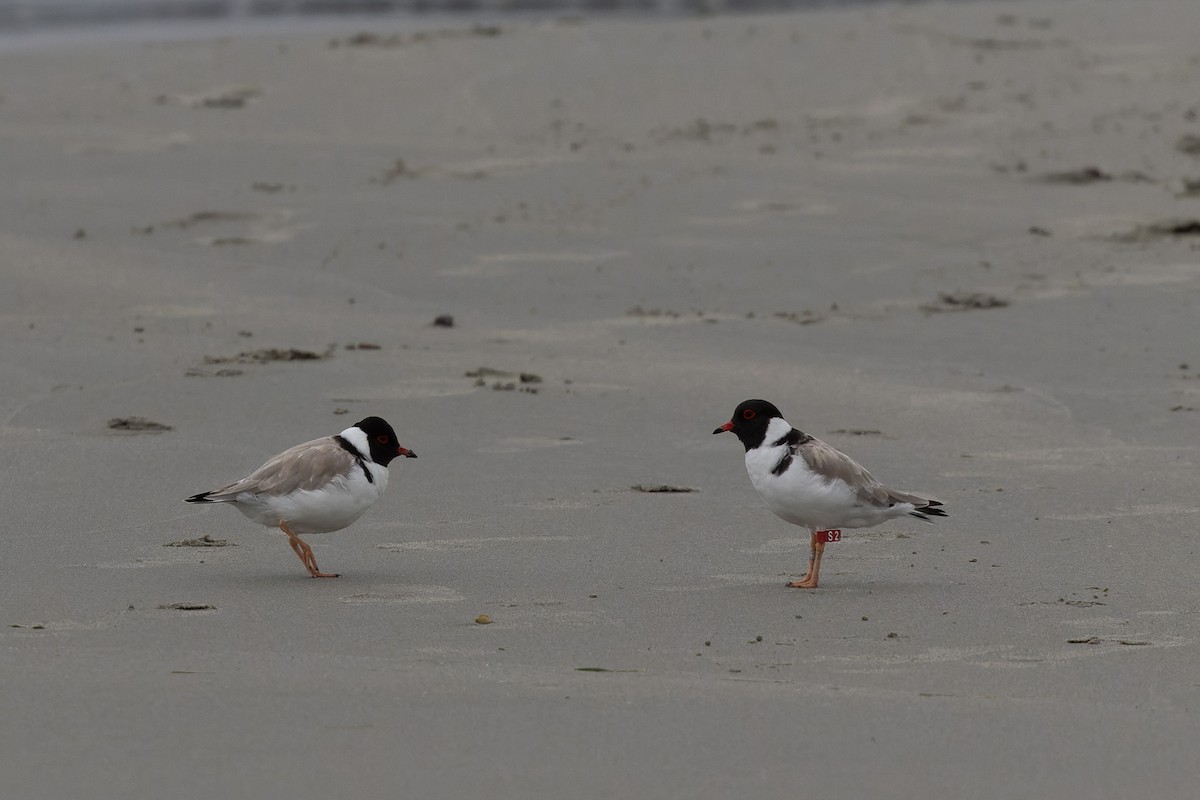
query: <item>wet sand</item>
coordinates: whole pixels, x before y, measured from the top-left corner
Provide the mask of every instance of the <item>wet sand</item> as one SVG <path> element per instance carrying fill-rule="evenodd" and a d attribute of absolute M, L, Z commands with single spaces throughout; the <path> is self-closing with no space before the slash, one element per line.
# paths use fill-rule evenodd
<path fill-rule="evenodd" d="M 647 22 L 565 20 L 403 29 L 376 22 L 357 32 L 48 48 L 0 53 L 0 314 L 3 576 L 0 586 L 0 760 L 5 797 L 1000 798 L 1191 798 L 1200 730 L 1195 527 L 1200 391 L 1200 108 L 1192 4 L 1186 0 L 1091 3 L 1033 0 Z M 794 424 L 852 454 L 888 484 L 938 497 L 951 517 L 854 531 L 828 547 L 819 591 L 784 589 L 807 565 L 808 534 L 770 515 L 750 486 L 736 441 L 709 434 L 743 398 L 770 398 Z M 386 417 L 421 458 L 394 463 L 388 495 L 351 529 L 308 539 L 333 580 L 310 580 L 282 537 L 227 509 L 184 506 L 182 498 L 239 477 L 290 444 L 337 431 L 370 413 Z M 663 483 L 695 492 L 638 492 Z"/>

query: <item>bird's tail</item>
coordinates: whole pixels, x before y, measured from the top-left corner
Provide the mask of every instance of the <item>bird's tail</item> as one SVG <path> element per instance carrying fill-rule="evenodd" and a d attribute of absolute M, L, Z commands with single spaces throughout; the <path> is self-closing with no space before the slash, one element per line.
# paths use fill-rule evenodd
<path fill-rule="evenodd" d="M 943 504 L 937 501 L 925 501 L 925 505 L 919 505 L 914 511 L 908 512 L 913 516 L 927 522 L 932 522 L 931 517 L 945 517 L 949 515 L 941 507 Z"/>

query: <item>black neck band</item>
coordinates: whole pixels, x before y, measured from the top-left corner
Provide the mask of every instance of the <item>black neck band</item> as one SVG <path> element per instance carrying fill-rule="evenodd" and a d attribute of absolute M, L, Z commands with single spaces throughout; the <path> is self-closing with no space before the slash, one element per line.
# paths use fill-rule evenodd
<path fill-rule="evenodd" d="M 366 478 L 369 483 L 374 483 L 374 478 L 367 466 L 365 459 L 358 449 L 348 440 L 339 434 L 333 437 L 336 442 L 345 450 L 350 453 L 363 471 Z"/>

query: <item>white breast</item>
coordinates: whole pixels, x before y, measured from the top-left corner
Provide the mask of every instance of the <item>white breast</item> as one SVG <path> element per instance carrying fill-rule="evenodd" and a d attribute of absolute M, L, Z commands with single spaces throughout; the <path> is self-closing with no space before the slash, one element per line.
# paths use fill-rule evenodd
<path fill-rule="evenodd" d="M 747 451 L 745 459 L 746 468 L 753 485 L 773 512 L 788 522 L 816 530 L 835 527 L 855 527 L 854 518 L 858 503 L 854 492 L 840 479 L 828 482 L 821 476 L 813 472 L 802 457 L 794 457 L 789 467 L 778 476 L 772 472 L 790 452 L 787 443 L 773 447 L 769 444 L 782 438 L 791 430 L 791 425 L 782 419 L 773 419 L 770 425 L 763 446 Z"/>
<path fill-rule="evenodd" d="M 842 481 L 827 482 L 809 469 L 802 459 L 796 459 L 782 475 L 772 475 L 771 471 L 783 456 L 779 456 L 767 465 L 751 464 L 751 459 L 747 457 L 747 468 L 753 484 L 771 510 L 786 521 L 812 529 L 845 526 L 856 505 L 854 494 Z"/>

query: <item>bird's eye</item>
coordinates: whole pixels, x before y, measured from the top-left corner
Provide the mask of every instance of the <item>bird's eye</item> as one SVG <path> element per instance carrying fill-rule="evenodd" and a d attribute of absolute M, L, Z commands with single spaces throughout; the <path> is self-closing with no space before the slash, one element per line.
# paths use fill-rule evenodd
<path fill-rule="evenodd" d="M 384 444 L 388 443 L 389 439 L 388 435 L 378 435 L 377 440 L 380 444 Z"/>
<path fill-rule="evenodd" d="M 752 419 L 756 416 L 756 412 L 752 409 L 745 409 L 742 415 L 744 419 L 748 420 Z"/>

